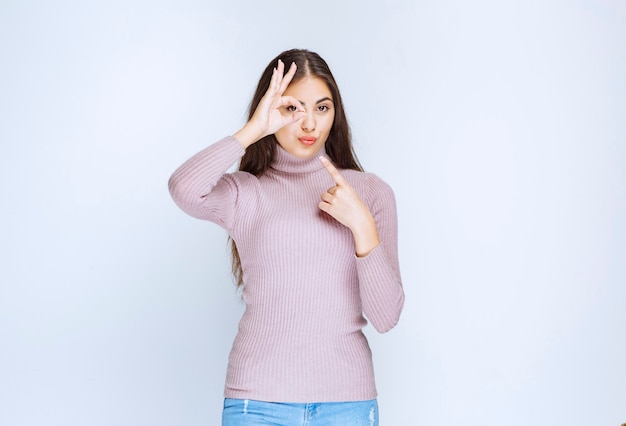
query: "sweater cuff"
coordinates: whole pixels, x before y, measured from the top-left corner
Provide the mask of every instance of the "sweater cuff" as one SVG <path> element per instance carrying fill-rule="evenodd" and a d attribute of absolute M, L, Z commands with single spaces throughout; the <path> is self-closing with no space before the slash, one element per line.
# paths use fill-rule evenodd
<path fill-rule="evenodd" d="M 360 257 L 355 255 L 357 267 L 358 271 L 363 271 L 367 270 L 370 274 L 374 271 L 379 271 L 383 273 L 387 272 L 390 268 L 388 259 L 382 247 L 382 244 L 378 244 L 375 248 L 370 251 L 366 256 Z"/>
<path fill-rule="evenodd" d="M 240 141 L 233 136 L 227 136 L 218 142 L 219 143 L 220 142 L 229 147 L 229 151 L 234 153 L 238 153 L 236 154 L 241 157 L 245 154 L 245 148 L 241 145 Z"/>
<path fill-rule="evenodd" d="M 378 287 L 374 292 L 381 291 L 388 291 L 390 284 L 393 288 L 397 285 L 401 288 L 401 281 L 399 272 L 390 261 L 382 245 L 380 244 L 364 257 L 359 257 L 355 255 L 357 271 L 359 275 L 361 283 L 368 287 Z"/>
<path fill-rule="evenodd" d="M 387 256 L 382 248 L 382 244 L 378 243 L 379 244 L 375 247 L 368 253 L 364 256 L 357 256 L 355 252 L 354 256 L 356 259 L 357 267 L 368 267 L 365 265 L 375 265 L 381 263 L 387 263 Z M 364 266 L 358 266 L 362 264 Z"/>

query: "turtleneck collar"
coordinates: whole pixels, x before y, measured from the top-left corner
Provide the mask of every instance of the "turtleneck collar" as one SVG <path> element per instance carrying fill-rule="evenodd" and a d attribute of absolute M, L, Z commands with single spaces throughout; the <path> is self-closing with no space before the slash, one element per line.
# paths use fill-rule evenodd
<path fill-rule="evenodd" d="M 289 173 L 309 173 L 314 172 L 323 168 L 323 165 L 318 157 L 322 155 L 326 156 L 325 148 L 323 147 L 314 155 L 309 158 L 303 158 L 297 157 L 289 153 L 277 143 L 275 153 L 275 157 L 271 167 L 276 170 Z"/>

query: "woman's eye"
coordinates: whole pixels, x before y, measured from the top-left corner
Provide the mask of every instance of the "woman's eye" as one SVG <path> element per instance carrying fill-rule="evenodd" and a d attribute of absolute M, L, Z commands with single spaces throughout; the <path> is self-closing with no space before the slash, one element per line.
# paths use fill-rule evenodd
<path fill-rule="evenodd" d="M 319 111 L 323 112 L 327 112 L 330 108 L 326 105 L 320 105 L 318 108 Z"/>
<path fill-rule="evenodd" d="M 287 111 L 291 112 L 295 112 L 297 111 L 297 107 L 293 106 L 294 105 L 290 105 L 286 107 Z"/>

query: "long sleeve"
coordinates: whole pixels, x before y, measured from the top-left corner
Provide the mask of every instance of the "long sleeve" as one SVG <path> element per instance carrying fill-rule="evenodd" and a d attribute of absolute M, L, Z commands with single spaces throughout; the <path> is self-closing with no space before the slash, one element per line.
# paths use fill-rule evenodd
<path fill-rule="evenodd" d="M 259 177 L 243 171 L 228 173 L 228 169 L 243 155 L 244 150 L 236 139 L 228 137 L 193 156 L 175 171 L 168 182 L 172 197 L 181 209 L 195 217 L 212 221 L 224 227 L 237 245 L 244 281 L 241 296 L 246 306 L 230 353 L 224 395 L 230 398 L 253 399 L 281 402 L 336 401 L 368 400 L 377 397 L 370 347 L 362 330 L 368 319 L 381 333 L 393 327 L 398 320 L 404 299 L 398 266 L 395 200 L 391 188 L 374 175 L 352 170 L 341 171 L 370 209 L 376 221 L 381 243 L 363 259 L 355 256 L 353 236 L 349 229 L 318 208 L 320 196 L 334 183 L 317 156 L 299 159 L 278 146 L 271 166 Z"/>
<path fill-rule="evenodd" d="M 177 205 L 188 214 L 194 217 L 212 221 L 227 229 L 232 225 L 234 219 L 238 190 L 238 181 L 234 175 L 227 174 L 228 169 L 244 154 L 245 150 L 235 138 L 229 136 L 211 145 L 193 156 L 181 165 L 171 176 L 168 183 L 170 194 Z"/>
<path fill-rule="evenodd" d="M 401 280 L 398 256 L 397 225 L 397 217 L 395 197 L 390 187 L 379 179 L 373 178 L 368 180 L 367 185 L 368 196 L 367 201 L 377 226 L 380 240 L 380 244 L 366 256 L 362 258 L 357 258 L 357 268 L 363 311 L 376 330 L 382 333 L 389 331 L 397 324 L 404 304 L 404 294 Z"/>

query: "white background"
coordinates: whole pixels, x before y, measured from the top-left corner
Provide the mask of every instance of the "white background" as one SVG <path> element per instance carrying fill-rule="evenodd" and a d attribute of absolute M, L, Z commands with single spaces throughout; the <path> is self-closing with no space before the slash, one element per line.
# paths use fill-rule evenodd
<path fill-rule="evenodd" d="M 386 336 L 367 329 L 374 352 L 383 425 L 620 425 L 626 419 L 626 2 L 615 0 L 300 2 L 286 1 L 3 1 L 0 5 L 0 192 L 0 425 L 218 425 L 227 357 L 242 308 L 230 277 L 226 234 L 217 226 L 187 217 L 172 203 L 166 188 L 168 176 L 186 157 L 242 126 L 250 97 L 263 68 L 280 51 L 297 46 L 317 51 L 329 62 L 341 87 L 361 162 L 395 188 L 399 210 L 401 264 L 407 300 L 400 324 Z"/>

